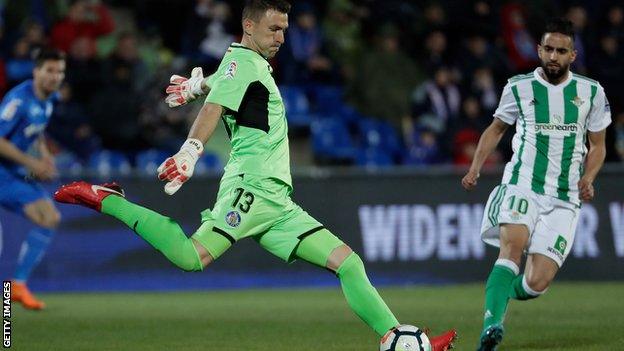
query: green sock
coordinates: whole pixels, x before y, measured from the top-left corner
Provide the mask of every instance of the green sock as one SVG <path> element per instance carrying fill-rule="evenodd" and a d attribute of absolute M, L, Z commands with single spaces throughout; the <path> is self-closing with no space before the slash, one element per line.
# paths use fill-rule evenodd
<path fill-rule="evenodd" d="M 371 284 L 366 274 L 362 260 L 357 254 L 351 253 L 340 266 L 337 271 L 346 300 L 355 313 L 381 337 L 390 329 L 398 325 L 399 323 L 377 291 Z"/>
<path fill-rule="evenodd" d="M 527 300 L 534 299 L 540 295 L 533 295 L 525 290 L 523 283 L 524 275 L 520 275 L 515 277 L 512 284 L 509 297 L 516 300 Z"/>
<path fill-rule="evenodd" d="M 502 323 L 507 307 L 509 299 L 509 293 L 511 286 L 513 280 L 519 270 L 516 264 L 509 260 L 499 259 L 496 262 L 490 274 L 486 285 L 483 330 L 492 325 Z"/>
<path fill-rule="evenodd" d="M 203 268 L 198 254 L 193 244 L 191 239 L 187 237 L 179 225 L 171 219 L 153 211 L 128 201 L 124 198 L 119 196 L 111 195 L 105 198 L 102 202 L 102 212 L 115 218 L 121 221 L 133 230 L 174 264 L 185 271 L 201 271 Z"/>

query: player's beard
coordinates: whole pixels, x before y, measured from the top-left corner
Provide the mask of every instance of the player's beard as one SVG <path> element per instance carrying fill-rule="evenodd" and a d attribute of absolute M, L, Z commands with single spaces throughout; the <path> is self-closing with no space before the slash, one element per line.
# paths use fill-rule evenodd
<path fill-rule="evenodd" d="M 560 80 L 563 76 L 565 76 L 569 69 L 569 65 L 564 65 L 566 66 L 560 65 L 557 69 L 553 68 L 549 68 L 547 63 L 541 62 L 541 66 L 545 75 L 548 79 L 548 80 L 552 82 L 556 82 Z"/>

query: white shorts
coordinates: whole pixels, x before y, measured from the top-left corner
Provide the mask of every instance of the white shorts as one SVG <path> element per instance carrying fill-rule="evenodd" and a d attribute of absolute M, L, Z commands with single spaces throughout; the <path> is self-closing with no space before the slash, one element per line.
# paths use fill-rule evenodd
<path fill-rule="evenodd" d="M 572 248 L 579 216 L 580 208 L 573 204 L 550 196 L 537 194 L 530 190 L 515 185 L 501 184 L 493 189 L 488 199 L 484 212 L 481 229 L 481 237 L 485 243 L 500 248 L 499 229 L 499 224 L 525 224 L 530 234 L 527 250 L 527 254 L 541 254 L 552 259 L 561 267 Z"/>

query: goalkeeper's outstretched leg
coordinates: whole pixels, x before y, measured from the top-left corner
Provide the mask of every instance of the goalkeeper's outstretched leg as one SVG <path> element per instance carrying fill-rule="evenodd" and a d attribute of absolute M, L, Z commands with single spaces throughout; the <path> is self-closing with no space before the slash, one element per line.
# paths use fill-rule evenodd
<path fill-rule="evenodd" d="M 55 192 L 54 197 L 57 202 L 81 205 L 111 216 L 121 221 L 145 240 L 175 265 L 185 271 L 201 271 L 214 260 L 208 251 L 193 239 L 186 236 L 179 224 L 169 218 L 151 210 L 133 203 L 125 199 L 125 194 L 122 188 L 116 183 L 108 183 L 96 185 L 81 181 L 62 186 Z"/>

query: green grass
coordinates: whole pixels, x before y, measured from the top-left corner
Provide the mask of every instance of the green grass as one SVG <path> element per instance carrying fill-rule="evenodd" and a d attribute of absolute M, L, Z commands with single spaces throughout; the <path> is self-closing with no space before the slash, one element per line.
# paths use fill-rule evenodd
<path fill-rule="evenodd" d="M 377 338 L 348 308 L 339 290 L 262 290 L 176 293 L 42 294 L 49 308 L 41 312 L 32 312 L 13 306 L 13 350 L 202 350 L 239 351 L 244 350 L 377 351 Z M 540 299 L 524 303 L 512 301 L 507 317 L 507 331 L 501 350 L 622 350 L 624 346 L 624 283 L 557 283 Z M 458 350 L 474 350 L 481 326 L 483 285 L 458 285 L 446 287 L 425 287 L 380 289 L 381 293 L 402 322 L 429 327 L 436 333 L 450 327 L 457 328 L 461 336 L 456 345 Z"/>

